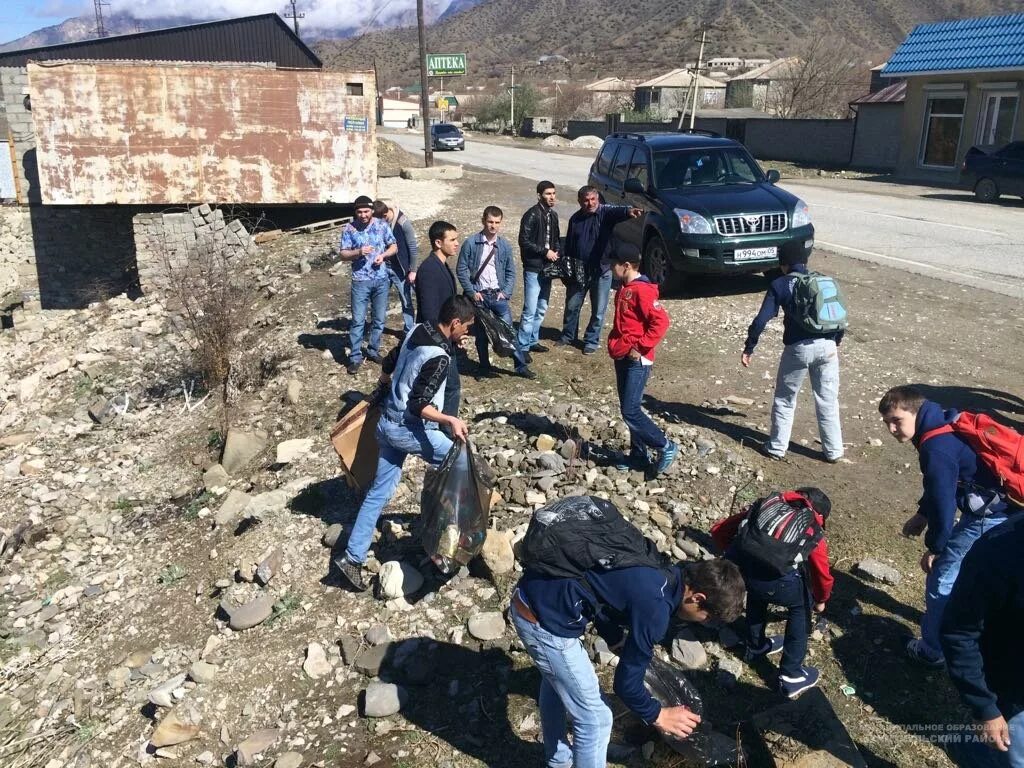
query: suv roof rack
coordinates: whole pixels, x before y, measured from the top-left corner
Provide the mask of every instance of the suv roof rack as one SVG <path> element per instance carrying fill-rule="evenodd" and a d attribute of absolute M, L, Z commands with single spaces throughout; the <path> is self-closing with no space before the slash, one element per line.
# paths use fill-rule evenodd
<path fill-rule="evenodd" d="M 606 137 L 611 138 L 633 140 L 644 142 L 650 137 L 655 137 L 679 135 L 685 134 L 705 136 L 711 138 L 722 138 L 721 134 L 714 131 L 693 128 L 667 131 L 639 132 L 613 132 Z"/>

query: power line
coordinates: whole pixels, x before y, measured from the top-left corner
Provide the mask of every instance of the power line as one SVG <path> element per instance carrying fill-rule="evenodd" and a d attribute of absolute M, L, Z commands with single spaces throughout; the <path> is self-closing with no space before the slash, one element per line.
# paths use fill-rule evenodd
<path fill-rule="evenodd" d="M 285 13 L 283 17 L 292 19 L 293 23 L 294 34 L 298 37 L 299 35 L 299 27 L 298 20 L 301 18 L 305 18 L 305 13 L 298 13 L 296 7 L 296 0 L 290 0 L 291 10 L 291 14 Z"/>
<path fill-rule="evenodd" d="M 102 6 L 109 6 L 109 3 L 104 0 L 94 0 L 94 8 L 96 24 L 96 35 L 100 38 L 105 38 L 107 34 L 104 23 Z"/>

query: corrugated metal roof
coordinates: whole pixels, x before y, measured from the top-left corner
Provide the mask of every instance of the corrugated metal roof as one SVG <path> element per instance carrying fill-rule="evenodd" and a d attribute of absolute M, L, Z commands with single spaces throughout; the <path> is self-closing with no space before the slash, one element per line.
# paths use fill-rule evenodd
<path fill-rule="evenodd" d="M 886 87 L 876 92 L 867 94 L 849 103 L 855 105 L 878 103 L 903 103 L 905 100 L 907 84 L 903 79 Z"/>
<path fill-rule="evenodd" d="M 973 18 L 917 25 L 898 48 L 880 74 L 884 77 L 943 72 L 1024 69 L 1024 12 L 999 16 Z"/>
<path fill-rule="evenodd" d="M 791 71 L 800 61 L 798 57 L 790 57 L 786 58 L 780 58 L 756 68 L 750 71 L 736 76 L 729 80 L 764 80 L 781 79 L 789 76 Z"/>
<path fill-rule="evenodd" d="M 638 88 L 684 88 L 689 87 L 693 74 L 685 68 L 679 68 L 639 84 Z M 720 89 L 725 87 L 723 83 L 698 74 L 698 87 L 705 89 Z"/>
<path fill-rule="evenodd" d="M 0 53 L 0 67 L 24 67 L 28 61 L 73 60 L 135 60 L 233 62 L 272 62 L 280 67 L 309 69 L 322 67 L 322 62 L 277 14 L 271 13 L 76 42 Z"/>

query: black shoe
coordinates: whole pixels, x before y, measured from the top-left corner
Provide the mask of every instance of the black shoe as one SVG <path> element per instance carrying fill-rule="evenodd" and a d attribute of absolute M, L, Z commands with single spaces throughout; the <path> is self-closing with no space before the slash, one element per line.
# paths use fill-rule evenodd
<path fill-rule="evenodd" d="M 487 366 L 485 367 L 480 367 L 474 377 L 478 381 L 486 379 L 494 379 L 499 376 L 492 366 Z"/>
<path fill-rule="evenodd" d="M 532 363 L 532 356 L 529 352 L 525 352 L 523 356 L 525 363 L 528 365 Z"/>
<path fill-rule="evenodd" d="M 550 351 L 548 347 L 546 347 L 541 344 L 536 344 L 532 346 L 530 351 L 534 352 L 543 353 Z"/>
<path fill-rule="evenodd" d="M 594 347 L 586 347 L 588 348 L 584 348 L 583 353 L 585 355 L 592 355 L 596 353 L 598 348 Z"/>
<path fill-rule="evenodd" d="M 346 370 L 349 375 L 353 375 L 357 374 L 361 367 L 363 361 L 358 361 L 356 362 L 351 362 L 347 365 Z"/>
<path fill-rule="evenodd" d="M 555 342 L 555 346 L 560 348 L 572 346 L 572 342 L 561 338 L 560 338 Z"/>
<path fill-rule="evenodd" d="M 367 586 L 362 576 L 362 565 L 348 561 L 346 556 L 333 560 L 333 563 L 337 568 L 344 581 L 346 581 L 355 591 L 360 592 L 366 591 Z"/>
<path fill-rule="evenodd" d="M 515 375 L 519 377 L 532 380 L 536 378 L 537 374 L 528 367 L 524 367 L 516 370 Z"/>
<path fill-rule="evenodd" d="M 373 363 L 380 365 L 384 362 L 384 358 L 378 354 L 366 354 L 365 359 Z"/>

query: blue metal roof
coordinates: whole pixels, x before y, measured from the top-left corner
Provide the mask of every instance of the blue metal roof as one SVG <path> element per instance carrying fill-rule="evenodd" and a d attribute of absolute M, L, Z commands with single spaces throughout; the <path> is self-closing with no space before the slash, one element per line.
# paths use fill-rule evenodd
<path fill-rule="evenodd" d="M 930 73 L 987 70 L 1024 69 L 1024 13 L 921 24 L 914 28 L 890 59 L 880 74 L 885 77 Z"/>

